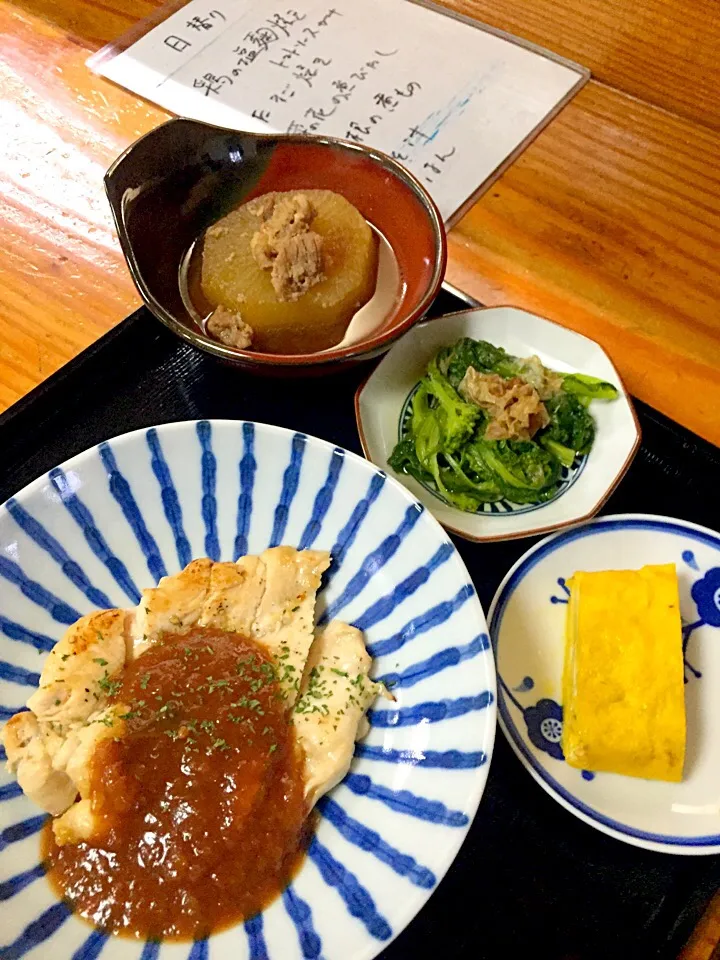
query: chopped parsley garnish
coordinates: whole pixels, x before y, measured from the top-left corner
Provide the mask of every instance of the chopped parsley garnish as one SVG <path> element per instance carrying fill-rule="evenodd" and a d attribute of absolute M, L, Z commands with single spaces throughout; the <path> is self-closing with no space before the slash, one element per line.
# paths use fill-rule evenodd
<path fill-rule="evenodd" d="M 175 700 L 170 700 L 159 708 L 157 712 L 159 716 L 163 716 L 172 715 L 180 705 Z"/>
<path fill-rule="evenodd" d="M 118 716 L 123 720 L 127 720 L 141 715 L 141 710 L 146 704 L 146 700 L 138 700 L 129 711 L 124 714 Z"/>
<path fill-rule="evenodd" d="M 328 687 L 328 681 L 321 676 L 322 667 L 313 667 L 310 671 L 307 690 L 297 702 L 295 712 L 303 714 L 319 713 L 325 716 L 329 715 L 329 708 L 326 702 L 316 702 L 328 699 L 331 692 Z"/>
<path fill-rule="evenodd" d="M 113 696 L 119 691 L 122 686 L 122 680 L 111 680 L 106 669 L 103 677 L 98 682 L 98 686 L 109 696 Z"/>
<path fill-rule="evenodd" d="M 168 634 L 166 641 L 174 646 L 174 656 L 181 659 L 180 670 L 176 659 L 174 669 L 159 669 L 152 660 L 143 665 L 126 684 L 119 670 L 112 678 L 107 669 L 99 670 L 103 675 L 95 687 L 102 703 L 104 694 L 122 703 L 125 714 L 116 711 L 97 720 L 111 727 L 115 719 L 127 722 L 137 717 L 137 724 L 128 727 L 125 735 L 121 724 L 115 736 L 163 735 L 173 742 L 180 740 L 180 750 L 188 763 L 192 754 L 211 756 L 216 751 L 222 753 L 253 746 L 258 753 L 274 754 L 283 744 L 278 738 L 276 724 L 284 713 L 292 688 L 298 691 L 303 673 L 292 661 L 297 658 L 292 645 L 283 645 L 278 652 L 280 656 L 271 662 L 261 654 L 251 654 L 241 647 L 228 661 L 225 644 L 218 648 L 212 635 L 200 639 Z M 308 696 L 309 712 L 327 712 L 322 700 L 330 690 L 331 675 L 316 667 Z M 107 659 L 96 656 L 95 661 L 102 669 L 110 666 Z M 221 676 L 204 675 L 209 665 Z M 147 703 L 134 698 L 146 690 Z M 132 681 L 135 697 L 127 690 Z M 203 655 L 213 657 L 213 663 L 203 659 Z M 92 683 L 88 696 L 93 694 Z"/>
<path fill-rule="evenodd" d="M 126 713 L 119 715 L 119 719 L 126 720 L 131 719 L 140 715 L 140 710 L 131 710 Z"/>

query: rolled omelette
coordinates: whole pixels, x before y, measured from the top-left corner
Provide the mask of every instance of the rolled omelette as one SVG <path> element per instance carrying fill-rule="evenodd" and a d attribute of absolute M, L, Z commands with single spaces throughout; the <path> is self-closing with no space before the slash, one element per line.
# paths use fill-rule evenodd
<path fill-rule="evenodd" d="M 566 646 L 563 679 L 563 723 L 562 746 L 566 762 L 573 767 L 676 782 L 682 779 L 686 737 L 683 652 L 677 576 L 674 564 L 648 565 L 638 570 L 576 572 L 568 582 L 570 592 L 566 628 Z"/>

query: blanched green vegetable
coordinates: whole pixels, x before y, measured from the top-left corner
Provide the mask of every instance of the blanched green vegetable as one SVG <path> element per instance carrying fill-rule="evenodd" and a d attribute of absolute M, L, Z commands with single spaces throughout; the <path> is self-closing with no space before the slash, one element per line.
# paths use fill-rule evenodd
<path fill-rule="evenodd" d="M 429 363 L 427 376 L 423 382 L 429 395 L 435 401 L 433 407 L 441 424 L 443 449 L 451 453 L 458 449 L 472 434 L 477 422 L 483 413 L 478 406 L 464 401 L 445 376 L 440 372 L 436 357 Z"/>
<path fill-rule="evenodd" d="M 485 341 L 476 341 L 470 338 L 461 338 L 444 357 L 444 367 L 448 379 L 453 386 L 457 388 L 465 375 L 467 368 L 472 365 L 480 373 L 496 373 L 504 377 L 510 377 L 515 375 L 515 358 L 511 357 L 506 351 Z"/>
<path fill-rule="evenodd" d="M 513 502 L 520 503 L 540 502 L 553 492 L 560 475 L 560 465 L 553 455 L 532 441 L 491 441 L 479 439 L 469 445 L 468 459 L 479 468 L 481 462 L 495 478 L 505 497 Z"/>
<path fill-rule="evenodd" d="M 615 400 L 618 391 L 611 384 L 583 374 L 559 374 L 545 367 L 536 357 L 518 358 L 487 342 L 463 338 L 451 347 L 442 348 L 429 364 L 427 373 L 416 389 L 404 434 L 388 461 L 391 467 L 435 489 L 444 500 L 464 511 L 475 512 L 484 504 L 504 499 L 516 503 L 542 503 L 556 495 L 562 467 L 571 467 L 577 456 L 589 452 L 595 437 L 595 422 L 586 408 L 593 399 Z M 457 392 L 470 366 L 481 374 L 495 374 L 505 380 L 518 377 L 536 389 L 535 403 L 540 396 L 551 422 L 530 440 L 515 439 L 501 440 L 486 439 L 485 432 L 493 407 L 466 400 Z"/>
<path fill-rule="evenodd" d="M 546 436 L 542 436 L 539 441 L 543 447 L 556 457 L 562 465 L 569 468 L 574 463 L 576 456 L 575 451 L 568 447 Z"/>
<path fill-rule="evenodd" d="M 594 377 L 577 373 L 575 374 L 563 375 L 563 392 L 591 399 L 614 400 L 618 398 L 618 391 L 612 384 Z"/>
<path fill-rule="evenodd" d="M 593 444 L 595 433 L 595 422 L 586 408 L 576 396 L 562 392 L 546 402 L 546 408 L 551 419 L 550 425 L 539 435 L 540 442 L 547 440 L 552 440 L 571 450 L 576 454 L 583 454 L 589 452 Z"/>
<path fill-rule="evenodd" d="M 437 367 L 436 361 L 432 361 L 427 375 L 420 384 L 413 398 L 409 438 L 397 445 L 390 460 L 390 465 L 400 472 L 404 471 L 426 483 L 431 478 L 444 498 L 461 509 L 475 511 L 480 501 L 479 494 L 456 467 L 446 459 L 472 435 L 476 424 L 483 414 L 477 406 L 463 401 Z"/>
<path fill-rule="evenodd" d="M 458 387 L 466 374 L 468 367 L 472 366 L 477 372 L 487 374 L 493 373 L 506 379 L 518 376 L 535 388 L 542 399 L 551 396 L 562 388 L 562 376 L 545 367 L 537 357 L 519 358 L 510 355 L 503 349 L 484 341 L 476 341 L 469 338 L 462 338 L 451 348 L 441 352 L 439 356 L 441 370 L 445 372 L 453 386 Z"/>
<path fill-rule="evenodd" d="M 447 453 L 445 457 L 450 466 L 452 472 L 446 475 L 445 482 L 448 488 L 454 491 L 469 494 L 478 499 L 478 504 L 484 502 L 493 502 L 502 498 L 503 492 L 496 480 L 489 472 L 482 471 L 477 472 L 468 464 L 466 455 L 462 459 L 462 463 Z"/>
<path fill-rule="evenodd" d="M 390 466 L 399 473 L 405 473 L 425 484 L 433 481 L 442 497 L 449 503 L 464 511 L 475 512 L 483 502 L 501 499 L 502 493 L 497 486 L 490 484 L 478 484 L 465 474 L 451 455 L 446 458 L 434 455 L 422 465 L 416 453 L 416 443 L 412 437 L 408 437 L 397 444 L 389 460 Z"/>

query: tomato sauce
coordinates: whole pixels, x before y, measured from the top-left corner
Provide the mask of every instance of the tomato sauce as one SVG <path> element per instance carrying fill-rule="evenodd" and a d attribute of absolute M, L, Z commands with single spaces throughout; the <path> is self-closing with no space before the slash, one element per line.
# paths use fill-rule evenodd
<path fill-rule="evenodd" d="M 271 662 L 257 643 L 220 630 L 198 628 L 184 635 L 168 635 L 128 666 L 110 700 L 127 706 L 123 735 L 100 742 L 91 765 L 91 803 L 101 826 L 94 843 L 56 845 L 51 829 L 45 832 L 45 847 L 51 879 L 67 902 L 82 916 L 103 930 L 146 938 L 198 938 L 255 914 L 276 897 L 299 867 L 309 835 L 303 794 L 302 757 Z"/>

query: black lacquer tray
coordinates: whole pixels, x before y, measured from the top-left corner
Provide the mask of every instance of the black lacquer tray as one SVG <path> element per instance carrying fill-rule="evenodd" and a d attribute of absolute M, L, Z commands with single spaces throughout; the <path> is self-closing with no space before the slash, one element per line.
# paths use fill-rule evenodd
<path fill-rule="evenodd" d="M 456 960 L 622 958 L 675 958 L 720 882 L 720 856 L 698 857 L 653 853 L 621 843 L 585 825 L 554 802 L 527 774 L 499 731 L 488 782 L 477 817 L 456 861 L 422 912 L 382 955 L 383 960 L 429 957 Z M 103 440 L 134 429 L 165 422 L 199 418 L 252 419 L 306 432 L 360 453 L 353 406 L 354 391 L 372 368 L 367 364 L 317 379 L 262 379 L 239 372 L 179 341 L 142 308 L 0 416 L 0 502 L 58 463 Z M 603 512 L 644 512 L 670 515 L 720 528 L 720 451 L 639 402 L 643 441 L 638 456 Z M 495 544 L 457 542 L 486 610 L 507 568 L 535 541 L 527 539 Z M 444 289 L 434 304 L 432 316 L 465 308 L 468 304 Z"/>

